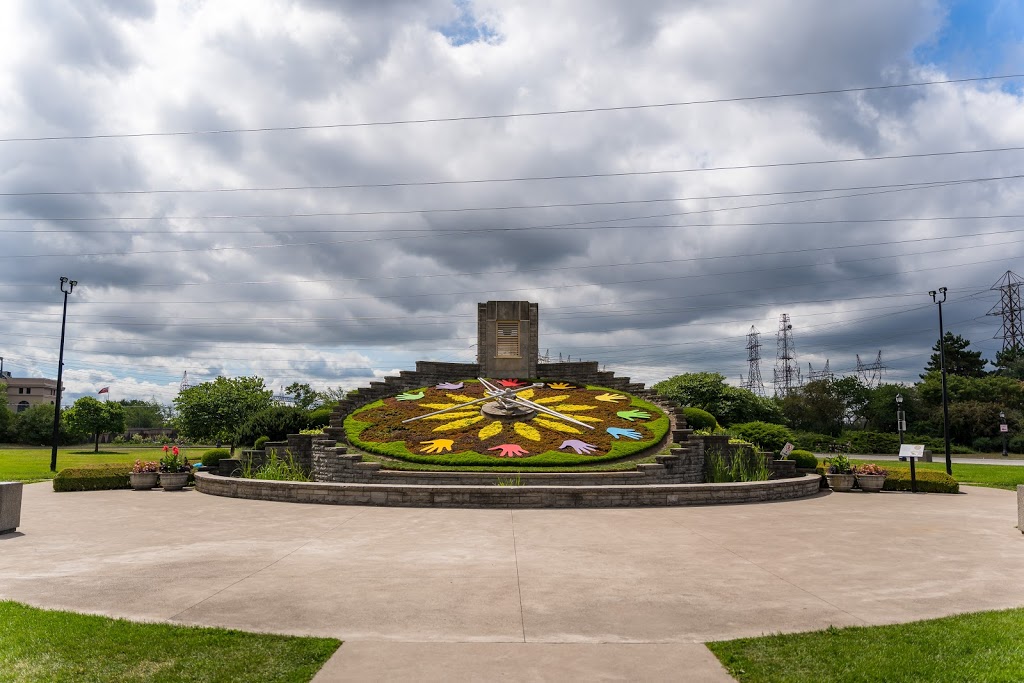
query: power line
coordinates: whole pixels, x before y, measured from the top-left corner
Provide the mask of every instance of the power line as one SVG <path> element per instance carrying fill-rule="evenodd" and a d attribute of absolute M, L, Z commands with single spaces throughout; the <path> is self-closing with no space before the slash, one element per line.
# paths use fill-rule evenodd
<path fill-rule="evenodd" d="M 758 272 L 766 270 L 792 269 L 797 266 L 788 265 L 782 268 L 760 269 L 749 271 L 720 272 L 696 275 L 683 275 L 613 281 L 588 282 L 577 284 L 565 284 L 499 289 L 468 290 L 451 292 L 439 292 L 341 297 L 305 297 L 298 299 L 261 299 L 262 303 L 315 302 L 364 300 L 407 299 L 446 296 L 456 296 L 534 291 L 656 282 L 748 272 Z M 877 273 L 855 278 L 833 279 L 826 282 L 813 282 L 790 285 L 778 285 L 775 289 L 806 286 L 816 286 L 828 283 L 880 277 Z M 903 270 L 903 273 L 943 269 L 996 262 L 991 259 L 980 261 L 915 269 Z M 160 302 L 178 304 L 201 305 L 233 303 L 250 303 L 250 300 L 209 300 L 205 301 L 188 301 Z M 939 253 L 945 251 L 996 246 L 1019 245 L 1019 240 L 1005 243 L 997 243 L 967 247 L 927 251 L 919 254 Z M 898 255 L 873 257 L 832 263 L 838 264 L 890 258 L 901 258 L 912 254 L 900 254 Z M 134 301 L 99 302 L 81 301 L 76 306 L 88 305 L 133 304 Z M 754 291 L 763 291 L 761 287 L 724 293 L 740 293 Z M 697 294 L 690 293 L 689 297 L 713 296 L 721 293 Z M 831 264 L 810 264 L 803 267 L 812 267 Z M 4 303 L 11 303 L 7 300 L 0 300 Z M 169 326 L 174 323 L 160 323 Z"/>
<path fill-rule="evenodd" d="M 178 131 L 26 137 L 0 138 L 0 142 L 25 142 L 183 136 L 275 132 L 283 132 L 423 124 L 554 116 L 577 114 L 643 110 L 661 108 L 768 100 L 861 92 L 891 90 L 905 88 L 1020 78 L 1022 73 L 990 76 L 913 82 L 905 83 L 758 95 L 670 102 L 527 112 L 451 117 L 445 117 L 308 125 Z"/>
<path fill-rule="evenodd" d="M 385 241 L 421 239 L 461 234 L 488 233 L 495 229 L 442 229 L 423 235 L 410 235 L 378 237 L 355 240 L 334 240 L 322 242 L 308 242 L 179 249 L 142 250 L 121 252 L 110 252 L 0 255 L 0 259 L 34 258 L 116 256 L 249 250 L 366 243 Z M 595 229 L 597 224 L 682 216 L 811 203 L 815 202 L 938 188 L 975 182 L 976 181 L 954 181 L 929 185 L 863 192 L 827 197 L 821 197 L 692 211 L 673 212 L 660 214 L 573 222 L 509 229 L 516 231 L 557 228 L 562 229 L 572 226 L 590 226 Z"/>
<path fill-rule="evenodd" d="M 877 242 L 761 252 L 754 254 L 731 254 L 684 258 L 554 267 L 437 273 L 426 273 L 403 275 L 371 276 L 347 278 L 326 278 L 293 280 L 229 281 L 161 283 L 133 283 L 132 288 L 149 287 L 182 287 L 203 286 L 222 287 L 228 285 L 251 286 L 255 285 L 308 284 L 352 282 L 368 282 L 412 279 L 419 280 L 423 279 L 528 273 L 535 272 L 554 272 L 687 263 L 739 258 L 747 259 L 755 257 L 840 250 L 971 238 L 1011 234 L 1024 232 L 1023 228 L 1016 229 Z M 0 283 L 0 286 L 32 287 L 32 285 Z M 393 316 L 377 316 L 391 320 Z M 354 318 L 363 321 L 372 317 Z M 974 245 L 975 248 L 991 245 Z M 42 288 L 50 285 L 36 285 Z"/>
<path fill-rule="evenodd" d="M 877 185 L 855 186 L 702 196 L 543 204 L 482 207 L 461 207 L 341 212 L 325 212 L 278 214 L 222 214 L 183 216 L 140 216 L 0 217 L 0 221 L 42 221 L 65 222 L 102 221 L 191 220 L 252 219 L 263 218 L 353 217 L 496 211 L 528 210 L 562 208 L 573 208 L 715 200 L 818 193 L 897 188 L 911 188 L 958 183 L 986 182 L 1022 178 L 1024 174 L 883 184 Z M 5 232 L 48 233 L 59 232 L 73 232 L 81 234 L 98 233 L 121 233 L 118 229 L 83 230 L 28 229 L 2 231 Z M 268 231 L 176 231 L 172 234 L 259 234 Z M 167 234 L 167 231 L 145 231 L 132 229 L 133 234 L 150 233 Z M 10 196 L 1 192 L 0 196 Z"/>
<path fill-rule="evenodd" d="M 707 167 L 694 167 L 678 169 L 536 176 L 472 179 L 345 184 L 232 188 L 123 190 L 101 191 L 39 191 L 0 193 L 0 196 L 129 195 L 144 194 L 181 194 L 325 190 L 457 185 L 602 178 L 709 172 L 794 167 L 922 158 L 1016 151 L 1024 150 L 1024 146 L 1004 147 L 907 154 L 870 156 L 835 159 Z"/>

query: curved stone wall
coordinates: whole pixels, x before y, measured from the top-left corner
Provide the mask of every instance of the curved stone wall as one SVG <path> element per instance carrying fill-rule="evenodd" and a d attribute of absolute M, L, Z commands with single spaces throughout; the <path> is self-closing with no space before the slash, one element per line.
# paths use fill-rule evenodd
<path fill-rule="evenodd" d="M 364 484 L 271 481 L 224 477 L 201 472 L 196 475 L 196 490 L 202 493 L 230 497 L 284 502 L 409 507 L 553 508 L 674 506 L 765 502 L 800 498 L 818 494 L 820 475 L 808 474 L 794 478 L 754 482 L 703 484 L 674 484 L 587 486 L 511 486 Z"/>

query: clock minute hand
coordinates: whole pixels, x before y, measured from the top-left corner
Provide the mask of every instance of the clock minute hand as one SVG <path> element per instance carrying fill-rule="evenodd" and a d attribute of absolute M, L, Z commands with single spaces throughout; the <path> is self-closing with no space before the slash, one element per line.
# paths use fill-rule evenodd
<path fill-rule="evenodd" d="M 564 420 L 591 430 L 596 428 L 589 424 L 577 420 L 547 407 L 519 397 L 514 397 L 509 400 L 515 403 Z"/>

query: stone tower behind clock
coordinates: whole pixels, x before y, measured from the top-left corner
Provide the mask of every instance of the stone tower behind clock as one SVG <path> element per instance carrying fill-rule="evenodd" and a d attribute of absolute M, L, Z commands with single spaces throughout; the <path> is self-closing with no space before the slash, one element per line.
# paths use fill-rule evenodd
<path fill-rule="evenodd" d="M 493 378 L 536 378 L 538 358 L 538 304 L 525 301 L 490 301 L 478 304 L 478 362 L 482 376 Z"/>

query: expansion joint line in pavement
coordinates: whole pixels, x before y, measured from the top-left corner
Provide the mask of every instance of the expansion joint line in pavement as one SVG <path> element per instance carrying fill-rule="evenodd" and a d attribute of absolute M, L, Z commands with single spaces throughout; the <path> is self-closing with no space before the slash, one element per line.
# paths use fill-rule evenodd
<path fill-rule="evenodd" d="M 517 548 L 515 532 L 514 510 L 510 509 L 510 522 L 511 522 L 514 557 L 516 570 L 517 586 L 520 608 L 521 625 L 523 640 L 524 644 L 526 642 L 525 631 L 525 620 L 522 599 L 522 593 L 519 572 Z"/>
<path fill-rule="evenodd" d="M 838 611 L 862 623 L 867 623 L 865 620 L 853 614 L 821 596 L 796 584 L 784 577 L 774 572 L 713 539 L 697 530 L 690 527 L 685 527 L 689 530 L 712 544 L 768 574 L 800 591 L 817 599 L 829 605 Z"/>
<path fill-rule="evenodd" d="M 319 539 L 341 527 L 357 517 L 365 513 L 365 509 L 342 521 L 338 524 L 324 531 L 320 534 L 311 538 L 283 555 L 264 566 L 256 569 L 203 599 L 189 606 L 172 616 L 167 620 L 171 621 L 176 619 L 186 612 L 217 596 L 221 593 L 236 585 L 277 564 L 303 548 L 312 542 Z"/>

